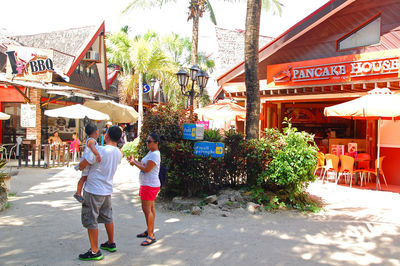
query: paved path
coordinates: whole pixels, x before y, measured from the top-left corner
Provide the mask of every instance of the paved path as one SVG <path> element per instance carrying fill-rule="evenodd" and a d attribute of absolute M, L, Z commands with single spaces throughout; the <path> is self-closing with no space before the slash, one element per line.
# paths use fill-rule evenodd
<path fill-rule="evenodd" d="M 118 249 L 117 253 L 104 252 L 105 256 L 104 260 L 97 262 L 82 262 L 77 259 L 77 255 L 87 250 L 89 246 L 86 232 L 80 223 L 80 206 L 72 197 L 79 174 L 70 168 L 42 169 L 21 169 L 18 175 L 12 181 L 12 191 L 18 194 L 10 199 L 11 207 L 0 214 L 0 265 L 175 265 L 373 265 L 400 265 L 400 199 L 399 194 L 351 189 L 330 184 L 313 184 L 310 188 L 310 192 L 325 199 L 328 204 L 325 212 L 317 214 L 303 214 L 292 211 L 252 215 L 243 210 L 236 211 L 225 218 L 217 213 L 204 213 L 200 216 L 158 210 L 156 220 L 156 236 L 159 242 L 149 247 L 140 247 L 140 240 L 134 236 L 144 230 L 144 220 L 138 196 L 137 172 L 124 162 L 118 169 L 115 180 L 115 192 L 113 196 L 114 217 L 116 226 L 116 240 Z M 101 227 L 99 238 L 101 243 L 106 240 L 105 229 Z"/>

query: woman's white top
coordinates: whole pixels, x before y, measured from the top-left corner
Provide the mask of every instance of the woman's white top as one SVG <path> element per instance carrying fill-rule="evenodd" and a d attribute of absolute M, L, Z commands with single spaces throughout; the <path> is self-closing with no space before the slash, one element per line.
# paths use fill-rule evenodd
<path fill-rule="evenodd" d="M 159 173 L 161 160 L 161 156 L 159 150 L 156 151 L 150 152 L 140 161 L 144 164 L 147 164 L 148 161 L 152 161 L 156 164 L 150 171 L 146 173 L 142 170 L 140 171 L 139 180 L 141 186 L 160 187 L 161 185 L 159 178 Z"/>

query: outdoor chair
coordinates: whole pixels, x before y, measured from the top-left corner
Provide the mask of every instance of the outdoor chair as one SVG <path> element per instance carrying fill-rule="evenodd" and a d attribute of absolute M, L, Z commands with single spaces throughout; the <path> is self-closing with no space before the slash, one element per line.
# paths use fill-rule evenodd
<path fill-rule="evenodd" d="M 319 169 L 320 169 L 320 172 L 319 177 L 321 178 L 324 171 L 325 161 L 325 157 L 324 153 L 320 152 L 318 152 L 317 155 L 317 165 L 315 170 L 314 172 L 314 176 Z"/>
<path fill-rule="evenodd" d="M 382 175 L 384 181 L 386 185 L 386 187 L 388 187 L 384 173 L 383 169 L 383 165 L 382 165 L 384 157 L 386 156 L 383 156 L 379 157 L 379 175 Z M 376 177 L 377 169 L 376 170 L 378 159 L 376 159 L 375 162 L 375 169 L 367 169 L 363 170 L 363 174 L 368 174 L 368 179 L 370 178 L 370 174 L 374 174 Z M 377 176 L 376 179 L 379 179 L 379 176 Z M 375 181 L 378 182 L 378 181 L 379 180 Z M 380 181 L 379 184 L 380 186 Z"/>
<path fill-rule="evenodd" d="M 14 155 L 14 159 L 17 159 L 17 152 L 16 154 L 18 144 L 13 145 L 10 149 L 9 153 L 9 157 L 8 160 L 11 160 L 11 156 Z"/>
<path fill-rule="evenodd" d="M 370 168 L 369 163 L 371 159 L 371 158 L 370 154 L 366 153 L 360 153 L 356 155 L 358 156 L 357 157 L 356 161 L 358 162 L 357 164 L 357 168 L 358 170 L 363 169 L 368 169 Z"/>
<path fill-rule="evenodd" d="M 369 165 L 371 158 L 371 156 L 367 153 L 359 153 L 358 155 L 357 153 L 356 163 L 357 167 L 355 171 L 354 169 L 354 174 L 357 174 L 357 172 L 360 176 L 360 186 L 362 186 L 364 180 L 364 183 L 370 182 L 370 179 L 369 174 L 366 179 L 365 181 L 366 173 L 365 175 L 365 170 L 370 168 Z"/>
<path fill-rule="evenodd" d="M 335 172 L 335 182 L 337 178 L 337 177 L 339 161 L 339 157 L 333 154 L 325 154 L 325 159 L 326 163 L 324 167 L 324 171 L 322 179 L 322 182 L 326 177 L 328 180 L 328 175 L 327 177 L 328 172 L 332 171 Z"/>
<path fill-rule="evenodd" d="M 335 183 L 338 183 L 341 177 L 344 176 L 345 176 L 345 183 L 349 182 L 348 181 L 348 177 L 346 176 L 350 175 L 350 187 L 352 186 L 352 182 L 354 169 L 354 161 L 355 161 L 353 157 L 345 155 L 340 155 L 340 160 L 341 166 L 338 175 L 337 182 Z"/>

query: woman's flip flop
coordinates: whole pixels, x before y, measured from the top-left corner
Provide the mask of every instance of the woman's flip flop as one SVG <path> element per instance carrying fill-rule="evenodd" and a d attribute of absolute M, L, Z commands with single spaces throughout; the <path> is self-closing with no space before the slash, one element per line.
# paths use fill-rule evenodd
<path fill-rule="evenodd" d="M 137 238 L 144 238 L 148 236 L 148 234 L 147 230 L 142 233 L 136 235 Z"/>
<path fill-rule="evenodd" d="M 144 240 L 141 244 L 141 246 L 148 246 L 156 242 L 156 239 L 154 238 L 149 237 L 151 236 L 147 236 L 145 242 Z M 148 241 L 149 240 L 151 241 Z"/>

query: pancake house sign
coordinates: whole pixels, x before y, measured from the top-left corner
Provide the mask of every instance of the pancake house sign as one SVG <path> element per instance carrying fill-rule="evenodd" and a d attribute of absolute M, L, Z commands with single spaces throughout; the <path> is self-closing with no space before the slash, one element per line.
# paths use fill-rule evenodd
<path fill-rule="evenodd" d="M 267 79 L 268 87 L 286 87 L 312 85 L 349 83 L 354 81 L 373 80 L 377 80 L 387 78 L 399 78 L 399 58 L 400 50 L 392 50 L 390 51 L 352 55 L 304 61 L 275 65 L 271 65 L 267 67 Z"/>
<path fill-rule="evenodd" d="M 41 49 L 29 47 L 17 46 L 12 46 L 10 45 L 6 53 L 7 55 L 7 64 L 6 75 L 7 79 L 25 80 L 30 81 L 47 82 L 51 82 L 52 80 L 54 68 L 53 62 L 53 58 L 54 54 L 52 50 L 45 49 Z"/>

